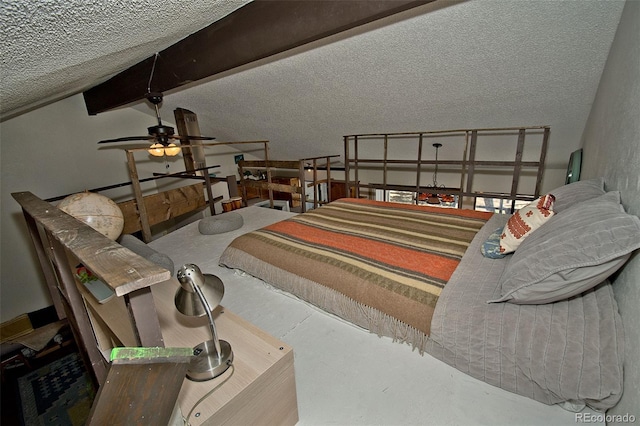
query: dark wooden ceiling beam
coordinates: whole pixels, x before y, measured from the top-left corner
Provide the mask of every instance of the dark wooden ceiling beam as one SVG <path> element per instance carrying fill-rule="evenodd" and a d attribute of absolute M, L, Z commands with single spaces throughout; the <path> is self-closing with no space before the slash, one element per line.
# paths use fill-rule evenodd
<path fill-rule="evenodd" d="M 257 0 L 249 3 L 220 20 L 161 51 L 156 62 L 150 90 L 164 92 L 291 49 L 435 0 L 269 0 Z M 145 98 L 155 55 L 122 72 L 107 81 L 83 92 L 88 114 L 93 115 Z"/>

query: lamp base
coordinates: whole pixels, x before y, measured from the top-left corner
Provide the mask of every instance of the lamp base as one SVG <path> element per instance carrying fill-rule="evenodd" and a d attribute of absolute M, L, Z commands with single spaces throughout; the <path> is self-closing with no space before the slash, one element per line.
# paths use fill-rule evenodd
<path fill-rule="evenodd" d="M 190 363 L 187 373 L 187 377 L 193 381 L 204 381 L 212 379 L 224 373 L 229 367 L 233 360 L 233 353 L 230 344 L 223 340 L 219 340 L 221 351 L 220 357 L 216 352 L 215 345 L 213 340 L 209 340 L 198 345 L 194 349 L 194 357 Z"/>

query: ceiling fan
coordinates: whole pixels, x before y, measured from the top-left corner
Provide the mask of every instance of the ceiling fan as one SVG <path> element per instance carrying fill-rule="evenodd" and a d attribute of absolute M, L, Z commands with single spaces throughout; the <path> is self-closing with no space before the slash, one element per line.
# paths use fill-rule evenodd
<path fill-rule="evenodd" d="M 174 128 L 163 124 L 159 112 L 159 105 L 163 99 L 163 94 L 159 92 L 148 92 L 146 98 L 150 103 L 154 105 L 158 124 L 154 126 L 148 127 L 148 136 L 131 136 L 99 141 L 99 144 L 131 141 L 142 140 L 146 140 L 152 143 L 150 148 L 157 149 L 164 155 L 165 151 L 168 155 L 169 149 L 164 150 L 171 145 L 175 146 L 174 141 L 195 140 L 212 140 L 216 138 L 212 137 L 202 136 L 178 135 L 174 134 Z M 179 152 L 179 148 L 175 148 L 175 153 Z"/>

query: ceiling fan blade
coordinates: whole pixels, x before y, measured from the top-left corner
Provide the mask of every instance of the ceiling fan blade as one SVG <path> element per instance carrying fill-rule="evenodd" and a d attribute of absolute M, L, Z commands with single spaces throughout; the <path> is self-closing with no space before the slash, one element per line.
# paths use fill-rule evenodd
<path fill-rule="evenodd" d="M 113 139 L 99 141 L 98 144 L 108 143 L 121 142 L 129 141 L 144 140 L 152 140 L 155 138 L 152 136 L 132 136 L 128 137 L 124 137 Z"/>
<path fill-rule="evenodd" d="M 135 150 L 142 150 L 144 149 L 149 150 L 151 146 L 147 145 L 141 145 L 134 142 L 119 144 L 103 144 L 99 145 L 98 150 L 115 149 L 120 151 Z"/>
<path fill-rule="evenodd" d="M 147 95 L 147 100 L 154 105 L 158 122 L 158 124 L 147 128 L 149 134 L 146 136 L 131 136 L 99 141 L 98 144 L 134 141 L 148 141 L 151 143 L 158 143 L 166 147 L 169 145 L 169 140 L 177 140 L 181 141 L 194 140 L 211 140 L 215 139 L 214 137 L 200 136 L 183 136 L 174 134 L 174 127 L 163 125 L 161 121 L 159 110 L 159 105 L 162 101 L 163 96 L 161 92 L 149 92 Z"/>
<path fill-rule="evenodd" d="M 170 135 L 169 138 L 181 140 L 213 140 L 216 138 L 214 137 L 200 136 L 180 135 Z"/>

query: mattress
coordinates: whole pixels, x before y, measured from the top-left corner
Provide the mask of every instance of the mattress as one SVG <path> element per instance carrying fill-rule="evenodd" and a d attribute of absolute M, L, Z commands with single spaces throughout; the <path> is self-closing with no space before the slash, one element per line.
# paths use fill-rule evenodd
<path fill-rule="evenodd" d="M 277 288 L 298 296 L 302 300 L 315 300 L 321 308 L 375 333 L 405 342 L 484 382 L 547 404 L 561 404 L 566 408 L 577 410 L 586 405 L 598 410 L 605 410 L 615 405 L 622 394 L 622 371 L 624 347 L 624 334 L 611 284 L 607 281 L 581 295 L 563 301 L 541 305 L 519 305 L 508 303 L 486 303 L 497 298 L 501 291 L 498 284 L 504 269 L 511 257 L 500 259 L 489 259 L 482 256 L 480 246 L 494 230 L 506 223 L 508 216 L 494 215 L 476 234 L 457 267 L 440 293 L 431 319 L 430 336 L 377 310 L 352 301 L 331 289 L 323 288 L 310 280 L 300 277 L 281 280 L 271 277 L 271 281 L 277 281 Z M 278 221 L 299 216 L 292 213 L 255 207 L 238 210 L 244 219 L 244 227 L 235 231 L 218 235 L 201 235 L 195 222 L 150 244 L 158 250 L 170 253 L 175 263 L 196 263 L 206 272 L 215 271 L 230 287 L 229 295 L 240 309 L 246 278 L 227 268 L 217 268 L 220 253 L 238 237 Z M 273 272 L 273 267 L 256 258 L 245 258 L 256 269 L 264 268 Z M 418 381 L 429 377 L 417 377 Z"/>
<path fill-rule="evenodd" d="M 240 236 L 229 245 L 220 258 L 220 265 L 241 270 L 336 315 L 378 334 L 409 342 L 422 350 L 429 332 L 431 317 L 439 295 L 467 249 L 473 237 L 489 218 L 491 213 L 380 202 L 358 199 L 341 199 L 315 210 Z"/>
<path fill-rule="evenodd" d="M 432 321 L 431 334 L 425 350 L 433 356 L 476 378 L 515 393 L 526 396 L 547 404 L 563 404 L 566 408 L 578 410 L 587 405 L 598 410 L 605 410 L 615 405 L 621 397 L 624 334 L 611 284 L 607 281 L 579 296 L 558 302 L 538 305 L 520 305 L 509 303 L 486 303 L 500 296 L 499 279 L 511 256 L 500 259 L 488 259 L 481 254 L 480 247 L 492 231 L 505 224 L 509 216 L 495 215 L 475 237 L 462 261 L 441 293 Z"/>

